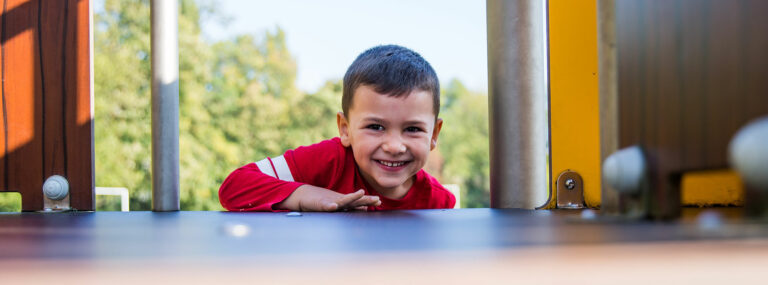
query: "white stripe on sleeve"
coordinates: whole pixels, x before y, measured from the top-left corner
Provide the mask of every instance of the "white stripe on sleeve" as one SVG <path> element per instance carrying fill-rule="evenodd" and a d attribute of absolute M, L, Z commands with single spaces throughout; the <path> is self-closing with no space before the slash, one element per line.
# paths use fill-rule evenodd
<path fill-rule="evenodd" d="M 275 173 L 269 160 L 269 158 L 266 158 L 255 163 L 261 172 L 265 174 L 269 175 L 273 177 L 276 177 Z"/>
<path fill-rule="evenodd" d="M 294 180 L 289 167 L 283 155 L 279 155 L 281 156 L 276 157 L 271 160 L 273 164 L 277 174 L 277 178 L 282 180 L 284 181 L 293 182 Z"/>

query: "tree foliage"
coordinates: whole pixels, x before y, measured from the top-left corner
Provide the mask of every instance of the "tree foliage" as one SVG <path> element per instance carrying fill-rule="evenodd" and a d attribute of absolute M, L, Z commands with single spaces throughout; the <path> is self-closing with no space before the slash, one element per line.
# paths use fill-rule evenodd
<path fill-rule="evenodd" d="M 285 33 L 279 29 L 259 35 L 242 35 L 231 40 L 209 43 L 201 37 L 201 20 L 216 12 L 213 6 L 200 6 L 192 0 L 181 1 L 179 22 L 180 78 L 180 177 L 181 205 L 183 210 L 221 210 L 216 194 L 219 186 L 229 172 L 239 166 L 263 157 L 277 154 L 295 146 L 312 143 L 335 135 L 335 113 L 341 84 L 330 82 L 315 94 L 306 94 L 295 88 L 296 65 L 285 43 Z M 146 210 L 151 208 L 151 186 L 150 57 L 150 43 L 149 2 L 107 0 L 104 11 L 96 14 L 95 55 L 95 94 L 96 182 L 98 186 L 126 187 L 131 190 L 131 209 Z M 114 209 L 117 205 L 103 205 L 96 208 Z"/>
<path fill-rule="evenodd" d="M 453 183 L 461 185 L 462 207 L 489 207 L 490 174 L 489 152 L 488 101 L 485 94 L 468 91 L 459 80 L 453 80 L 443 88 L 441 112 L 444 122 L 444 126 L 440 135 L 439 151 L 443 155 L 444 163 L 441 183 Z"/>

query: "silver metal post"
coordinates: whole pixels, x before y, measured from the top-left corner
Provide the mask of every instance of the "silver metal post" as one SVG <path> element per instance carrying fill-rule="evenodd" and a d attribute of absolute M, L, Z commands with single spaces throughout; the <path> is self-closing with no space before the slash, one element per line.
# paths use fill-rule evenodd
<path fill-rule="evenodd" d="M 180 207 L 179 196 L 179 81 L 178 24 L 178 0 L 151 0 L 151 35 L 152 87 L 152 165 L 153 211 L 178 211 Z"/>
<path fill-rule="evenodd" d="M 488 59 L 489 77 L 490 155 L 491 208 L 518 208 L 533 209 L 546 203 L 548 199 L 547 162 L 548 120 L 548 64 L 547 59 L 546 0 L 487 0 Z"/>

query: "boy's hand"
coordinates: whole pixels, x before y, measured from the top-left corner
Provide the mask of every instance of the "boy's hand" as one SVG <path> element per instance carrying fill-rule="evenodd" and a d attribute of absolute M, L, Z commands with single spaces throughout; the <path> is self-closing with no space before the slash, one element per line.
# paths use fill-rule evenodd
<path fill-rule="evenodd" d="M 282 202 L 274 206 L 279 209 L 286 209 L 294 211 L 324 211 L 353 210 L 367 210 L 367 206 L 378 206 L 382 204 L 378 196 L 365 195 L 362 189 L 350 194 L 343 194 L 323 188 L 310 185 L 303 185 L 298 188 L 287 198 Z"/>

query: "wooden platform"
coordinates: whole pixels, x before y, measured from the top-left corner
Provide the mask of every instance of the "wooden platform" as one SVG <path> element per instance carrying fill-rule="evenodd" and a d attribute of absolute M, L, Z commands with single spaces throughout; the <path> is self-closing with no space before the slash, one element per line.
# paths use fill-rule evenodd
<path fill-rule="evenodd" d="M 530 281 L 536 283 L 589 282 L 593 284 L 613 283 L 626 274 L 634 277 L 621 283 L 639 284 L 652 281 L 699 280 L 709 282 L 758 279 L 768 261 L 768 223 L 741 219 L 740 213 L 729 210 L 688 210 L 684 219 L 674 222 L 637 222 L 594 216 L 595 212 L 478 209 L 379 212 L 305 213 L 298 215 L 283 213 L 173 212 L 169 213 L 137 212 L 90 212 L 54 214 L 28 213 L 0 214 L 0 272 L 4 279 L 22 282 L 73 280 L 84 283 L 97 283 L 109 280 L 131 283 L 185 282 L 197 283 L 231 281 L 254 283 L 398 283 L 409 280 L 413 283 L 444 283 Z"/>

